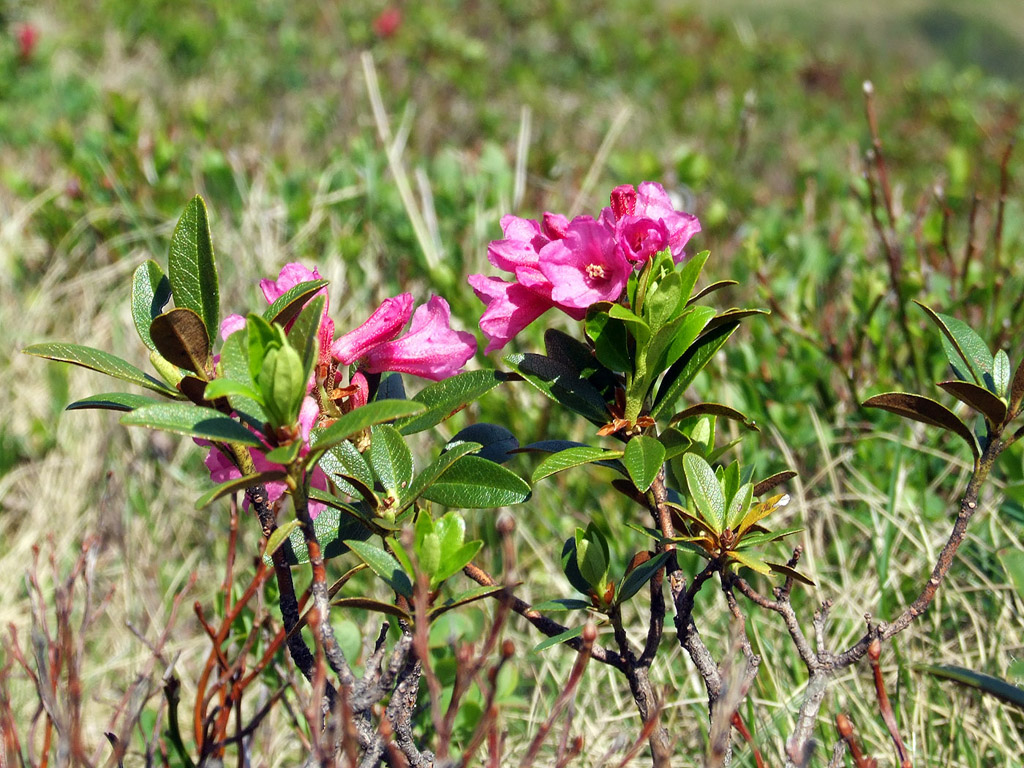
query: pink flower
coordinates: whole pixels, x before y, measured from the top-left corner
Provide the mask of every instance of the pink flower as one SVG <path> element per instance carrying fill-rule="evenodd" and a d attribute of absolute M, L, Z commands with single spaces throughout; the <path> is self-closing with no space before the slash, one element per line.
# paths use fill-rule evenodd
<path fill-rule="evenodd" d="M 545 212 L 541 223 L 508 215 L 500 219 L 505 239 L 490 242 L 488 249 L 488 260 L 496 267 L 514 274 L 516 282 L 508 282 L 499 278 L 473 274 L 467 279 L 476 294 L 487 306 L 479 324 L 488 340 L 487 353 L 501 348 L 517 334 L 550 308 L 556 307 L 578 320 L 585 316 L 585 310 L 570 304 L 559 303 L 552 296 L 554 286 L 541 269 L 540 254 L 542 249 L 566 236 L 570 225 L 564 216 Z"/>
<path fill-rule="evenodd" d="M 29 62 L 32 58 L 38 42 L 40 35 L 39 31 L 34 25 L 26 23 L 19 28 L 16 34 L 18 44 L 20 60 L 24 63 Z"/>
<path fill-rule="evenodd" d="M 245 328 L 246 322 L 246 318 L 237 314 L 231 314 L 224 318 L 220 326 L 220 333 L 222 340 L 226 340 L 231 335 L 236 332 Z"/>
<path fill-rule="evenodd" d="M 403 337 L 397 338 L 409 317 L 412 301 L 411 294 L 403 294 L 383 303 L 363 325 L 337 340 L 332 348 L 333 355 L 345 365 L 358 361 L 360 369 L 368 373 L 398 372 L 410 374 L 437 381 L 453 375 L 461 369 L 476 351 L 476 342 L 471 333 L 454 331 L 450 327 L 450 307 L 444 299 L 434 296 L 412 314 L 412 321 L 408 331 Z"/>
<path fill-rule="evenodd" d="M 219 484 L 242 476 L 241 472 L 228 457 L 219 450 L 212 447 L 205 460 L 212 480 Z M 300 409 L 299 422 L 303 444 L 299 455 L 308 455 L 310 433 L 319 415 L 319 409 L 314 399 L 306 396 Z M 266 459 L 265 451 L 251 448 L 251 453 L 256 470 L 260 472 L 282 469 L 281 465 L 271 463 Z M 284 480 L 265 483 L 269 504 L 274 504 L 287 492 L 287 486 Z M 312 471 L 311 486 L 327 492 L 328 482 L 326 474 L 318 466 Z M 311 518 L 316 518 L 325 507 L 323 503 L 311 500 L 308 505 Z M 198 445 L 209 446 L 210 442 L 203 440 L 195 440 Z M 247 510 L 250 505 L 247 496 L 243 504 Z"/>
<path fill-rule="evenodd" d="M 684 249 L 690 238 L 701 229 L 696 216 L 675 210 L 670 198 L 662 186 L 654 182 L 641 182 L 638 192 L 630 185 L 617 186 L 611 193 L 611 207 L 604 209 L 601 217 L 604 224 L 614 232 L 619 244 L 627 258 L 636 261 L 645 261 L 659 251 L 669 248 L 676 264 L 685 259 Z"/>
<path fill-rule="evenodd" d="M 400 9 L 392 6 L 384 9 L 374 20 L 372 25 L 375 33 L 382 39 L 387 39 L 391 37 L 396 33 L 402 22 L 402 15 Z"/>
<path fill-rule="evenodd" d="M 520 283 L 510 283 L 497 277 L 489 277 L 477 274 L 469 276 L 468 281 L 478 298 L 488 305 L 480 321 L 480 327 L 489 341 L 485 354 L 501 348 L 520 332 L 555 304 L 550 300 L 550 287 L 546 295 L 532 291 Z"/>
<path fill-rule="evenodd" d="M 413 298 L 410 293 L 404 293 L 392 298 L 386 299 L 363 324 L 336 340 L 331 348 L 332 355 L 345 365 L 349 365 L 365 355 L 368 350 L 381 343 L 395 339 L 405 326 L 412 314 Z"/>
<path fill-rule="evenodd" d="M 633 267 L 621 252 L 612 233 L 599 222 L 589 217 L 577 217 L 570 223 L 565 237 L 544 246 L 539 254 L 540 269 L 553 287 L 551 297 L 558 304 L 582 310 L 597 302 L 619 300 Z"/>
<path fill-rule="evenodd" d="M 260 281 L 260 287 L 268 303 L 271 304 L 294 287 L 302 283 L 322 279 L 316 268 L 311 271 L 299 263 L 289 263 L 282 268 L 276 281 L 264 279 Z M 318 335 L 319 347 L 318 364 L 322 366 L 331 364 L 331 350 L 334 333 L 334 321 L 328 316 L 329 304 L 325 300 L 324 311 Z M 230 319 L 234 325 L 238 322 L 232 319 L 239 316 L 230 316 L 222 322 L 221 331 L 223 339 L 225 326 Z M 327 296 L 326 287 L 313 294 Z"/>

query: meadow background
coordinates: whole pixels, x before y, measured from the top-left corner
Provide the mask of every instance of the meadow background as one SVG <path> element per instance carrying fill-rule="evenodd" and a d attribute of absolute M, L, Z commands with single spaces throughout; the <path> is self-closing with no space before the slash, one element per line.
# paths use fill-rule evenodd
<path fill-rule="evenodd" d="M 110 388 L 100 376 L 19 354 L 31 342 L 65 340 L 106 349 L 145 368 L 126 299 L 131 273 L 145 257 L 163 262 L 176 216 L 197 191 L 208 203 L 226 313 L 260 305 L 257 282 L 291 260 L 317 267 L 331 282 L 331 313 L 341 331 L 359 324 L 382 298 L 404 290 L 445 294 L 461 327 L 475 332 L 481 308 L 463 278 L 489 270 L 485 251 L 503 213 L 597 212 L 614 185 L 658 179 L 704 223 L 695 246 L 712 250 L 705 277 L 737 280 L 729 304 L 771 307 L 772 316 L 748 323 L 695 386 L 701 397 L 746 410 L 762 428 L 737 449 L 765 475 L 790 467 L 801 471 L 788 514 L 805 530 L 806 569 L 819 585 L 802 597 L 806 614 L 826 596 L 836 599 L 832 640 L 842 646 L 861 634 L 864 612 L 890 617 L 913 593 L 943 542 L 969 467 L 962 446 L 857 404 L 871 394 L 896 389 L 918 391 L 943 378 L 944 354 L 913 297 L 968 321 L 1016 363 L 1024 350 L 1024 221 L 1018 177 L 1023 147 L 1012 158 L 1001 249 L 992 240 L 1003 153 L 1021 134 L 1024 22 L 1016 2 L 801 2 L 563 2 L 297 3 L 280 0 L 214 0 L 201 4 L 1 0 L 0 7 L 0 417 L 0 626 L 28 634 L 26 571 L 35 545 L 60 565 L 73 560 L 87 535 L 101 538 L 96 583 L 113 597 L 87 641 L 83 670 L 90 742 L 102 749 L 102 727 L 150 653 L 125 625 L 152 639 L 165 628 L 172 597 L 197 572 L 186 602 L 210 603 L 221 583 L 227 506 L 197 513 L 193 501 L 210 484 L 192 442 L 120 427 L 112 413 L 62 411 L 69 401 Z M 934 607 L 882 657 L 904 733 L 918 765 L 1019 766 L 1024 744 L 1022 712 L 920 671 L 920 664 L 952 663 L 1024 684 L 1024 599 L 1012 580 L 1024 531 L 1024 457 L 1019 443 L 1002 459 L 995 487 Z M 580 470 L 548 481 L 515 514 L 525 597 L 536 600 L 565 594 L 557 553 L 586 508 L 613 518 L 627 506 Z M 745 715 L 769 763 L 776 765 L 798 701 L 803 671 L 776 616 L 753 617 L 753 635 L 765 659 Z M 505 683 L 504 717 L 513 754 L 544 716 L 573 662 L 569 652 L 532 650 L 540 638 L 514 623 L 519 672 Z M 572 728 L 587 737 L 584 764 L 593 764 L 636 729 L 633 704 L 610 672 L 591 667 Z M 905 259 L 894 274 L 872 224 L 863 153 L 871 146 L 861 84 L 871 79 L 899 221 L 894 234 Z M 494 392 L 451 427 L 485 419 L 506 425 L 525 440 L 587 435 L 523 387 Z M 658 670 L 670 732 L 695 751 L 702 748 L 704 689 L 677 646 Z M 822 712 L 848 711 L 875 755 L 891 760 L 866 667 L 845 674 Z M 187 609 L 170 633 L 186 703 L 206 644 Z M 266 722 L 255 749 L 266 765 L 291 765 L 295 746 L 286 723 Z M 728 643 L 720 594 L 702 592 L 713 642 Z M 437 630 L 439 648 L 447 636 L 472 637 L 481 623 L 470 614 Z M 27 685 L 13 680 L 13 708 L 28 719 L 36 706 Z M 355 614 L 337 622 L 353 648 L 370 617 Z M 469 516 L 478 533 L 493 540 L 492 514 Z M 616 541 L 621 561 L 640 546 L 639 535 Z M 243 528 L 242 552 L 256 553 L 259 530 Z M 540 326 L 517 340 L 522 350 L 539 346 Z M 39 34 L 31 52 L 23 49 L 26 24 Z M 823 720 L 818 736 L 830 747 L 835 731 Z M 899 296 L 907 306 L 908 328 L 899 329 Z M 740 748 L 738 765 L 754 765 L 748 749 Z"/>

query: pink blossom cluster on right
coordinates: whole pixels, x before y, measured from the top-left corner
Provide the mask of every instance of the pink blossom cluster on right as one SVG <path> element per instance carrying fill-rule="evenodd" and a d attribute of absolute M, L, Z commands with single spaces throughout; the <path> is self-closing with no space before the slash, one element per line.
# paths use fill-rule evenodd
<path fill-rule="evenodd" d="M 500 220 L 505 239 L 490 242 L 487 256 L 493 266 L 514 274 L 514 281 L 479 274 L 470 276 L 467 281 L 487 307 L 479 325 L 489 341 L 486 353 L 503 348 L 512 338 L 553 306 L 579 320 L 593 303 L 620 300 L 630 274 L 658 252 L 668 249 L 677 263 L 685 259 L 684 248 L 691 237 L 701 229 L 696 216 L 676 210 L 664 188 L 656 182 L 642 182 L 637 189 L 627 184 L 614 189 L 610 195 L 611 205 L 603 210 L 598 219 L 582 215 L 570 221 L 562 215 L 545 213 L 540 222 L 507 215 Z"/>

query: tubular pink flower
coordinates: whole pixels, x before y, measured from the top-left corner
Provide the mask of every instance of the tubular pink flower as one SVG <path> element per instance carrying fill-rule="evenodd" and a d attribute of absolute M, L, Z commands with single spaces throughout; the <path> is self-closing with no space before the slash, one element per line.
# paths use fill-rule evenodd
<path fill-rule="evenodd" d="M 234 333 L 245 328 L 246 322 L 246 318 L 237 314 L 231 314 L 224 318 L 220 326 L 220 335 L 223 340 L 227 340 L 228 337 Z"/>
<path fill-rule="evenodd" d="M 521 284 L 507 282 L 497 277 L 489 277 L 482 275 L 472 275 L 467 279 L 475 293 L 487 306 L 480 320 L 480 327 L 489 341 L 485 354 L 501 348 L 520 332 L 556 304 L 550 299 L 550 284 L 547 299 L 543 294 L 535 292 Z"/>
<path fill-rule="evenodd" d="M 433 295 L 426 304 L 418 307 L 413 315 L 408 333 L 393 341 L 383 341 L 369 348 L 361 357 L 366 371 L 372 373 L 382 373 L 386 371 L 406 373 L 437 381 L 453 375 L 461 369 L 476 351 L 476 341 L 471 333 L 454 331 L 450 327 L 450 309 L 445 299 Z"/>
<path fill-rule="evenodd" d="M 395 339 L 406 324 L 412 314 L 413 298 L 410 293 L 403 293 L 396 297 L 386 299 L 362 325 L 333 342 L 331 354 L 342 363 L 348 365 L 363 357 L 368 351 L 377 345 Z"/>
<path fill-rule="evenodd" d="M 558 304 L 582 310 L 599 301 L 617 301 L 626 284 L 633 267 L 621 252 L 612 233 L 599 222 L 589 217 L 577 217 L 569 224 L 566 238 L 545 245 L 540 254 L 540 269 L 553 286 L 551 297 Z"/>
<path fill-rule="evenodd" d="M 292 288 L 301 283 L 321 279 L 316 267 L 311 271 L 299 263 L 289 263 L 282 268 L 276 281 L 264 279 L 260 281 L 260 287 L 269 305 Z M 322 289 L 325 296 L 327 289 Z"/>
<path fill-rule="evenodd" d="M 675 209 L 669 196 L 662 186 L 655 182 L 642 182 L 636 191 L 629 185 L 623 185 L 614 189 L 611 194 L 611 207 L 602 211 L 602 220 L 615 234 L 623 251 L 627 257 L 636 261 L 645 261 L 659 251 L 669 247 L 676 264 L 686 258 L 684 249 L 690 238 L 700 230 L 700 224 L 695 216 Z"/>

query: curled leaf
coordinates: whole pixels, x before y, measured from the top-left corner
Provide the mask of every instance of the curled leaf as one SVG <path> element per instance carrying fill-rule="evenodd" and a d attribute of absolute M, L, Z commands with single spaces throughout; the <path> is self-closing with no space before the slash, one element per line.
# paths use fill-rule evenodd
<path fill-rule="evenodd" d="M 950 410 L 938 402 L 916 394 L 893 392 L 880 394 L 870 398 L 862 404 L 866 407 L 879 408 L 916 421 L 943 428 L 958 435 L 968 443 L 976 460 L 980 457 L 980 448 L 971 430 Z"/>

